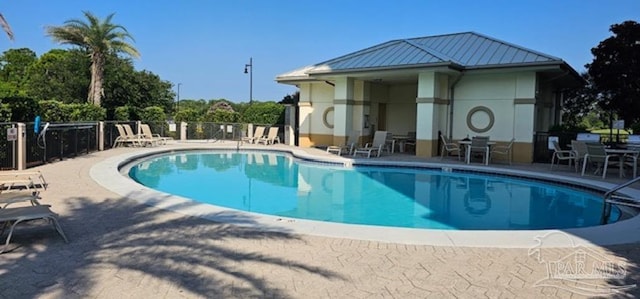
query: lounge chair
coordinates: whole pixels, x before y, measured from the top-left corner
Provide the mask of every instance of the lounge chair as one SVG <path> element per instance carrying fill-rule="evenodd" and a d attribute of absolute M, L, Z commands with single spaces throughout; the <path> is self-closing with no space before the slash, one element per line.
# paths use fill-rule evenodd
<path fill-rule="evenodd" d="M 0 171 L 0 183 L 3 187 L 2 190 L 6 191 L 21 190 L 25 190 L 33 192 L 39 192 L 47 189 L 47 185 L 46 181 L 43 175 L 40 171 Z"/>
<path fill-rule="evenodd" d="M 62 237 L 67 244 L 68 240 L 61 227 L 58 221 L 58 216 L 50 210 L 50 206 L 46 205 L 35 205 L 37 206 L 32 206 L 12 208 L 0 209 L 0 223 L 5 223 L 0 231 L 0 235 L 5 232 L 6 227 L 10 225 L 10 229 L 4 245 L 0 250 L 0 254 L 5 251 L 9 244 L 14 230 L 17 224 L 25 221 L 41 219 L 49 220 L 53 225 L 56 230 Z"/>
<path fill-rule="evenodd" d="M 119 136 L 115 139 L 113 147 L 118 147 L 118 145 L 126 145 L 139 146 L 141 145 L 139 141 L 137 136 L 132 131 L 130 126 L 128 124 L 127 126 L 131 132 L 131 134 L 129 134 L 124 125 L 120 124 L 115 125 L 119 133 Z"/>
<path fill-rule="evenodd" d="M 386 143 L 387 131 L 375 131 L 374 138 L 371 144 L 367 143 L 364 147 L 355 149 L 353 152 L 354 157 L 360 154 L 366 154 L 369 159 L 372 152 L 377 152 L 377 157 L 379 157 Z"/>
<path fill-rule="evenodd" d="M 173 139 L 170 137 L 162 137 L 161 135 L 152 133 L 151 129 L 148 124 L 140 124 L 140 127 L 142 131 L 142 133 L 145 139 L 150 139 L 148 138 L 155 140 L 157 144 L 163 145 L 167 144 L 167 141 Z"/>
<path fill-rule="evenodd" d="M 39 199 L 41 199 L 39 195 L 39 191 L 31 192 L 30 189 L 15 191 L 11 190 L 7 191 L 4 184 L 0 184 L 0 202 L 3 206 L 1 208 L 5 208 L 13 203 L 29 201 L 33 205 L 40 205 Z"/>
<path fill-rule="evenodd" d="M 158 145 L 158 144 L 157 140 L 156 140 L 150 136 L 147 136 L 143 134 L 135 134 L 129 124 L 123 124 L 122 126 L 124 129 L 129 139 L 133 140 L 137 140 L 138 144 L 139 145 L 143 146 L 148 144 L 151 146 Z"/>
<path fill-rule="evenodd" d="M 350 135 L 348 136 L 346 141 L 345 144 L 337 146 L 328 146 L 326 150 L 327 152 L 332 153 L 339 155 L 346 153 L 350 155 L 352 154 L 354 149 L 357 147 L 358 141 L 360 135 L 360 131 L 352 131 Z"/>
<path fill-rule="evenodd" d="M 257 143 L 261 143 L 267 145 L 272 144 L 276 143 L 274 142 L 280 143 L 280 138 L 279 140 L 278 134 L 279 128 L 277 127 L 270 127 L 267 136 L 263 136 L 263 137 L 257 140 Z"/>
<path fill-rule="evenodd" d="M 257 126 L 254 132 L 253 136 L 249 136 L 243 137 L 241 139 L 242 142 L 251 143 L 255 143 L 264 136 L 265 127 L 261 126 Z"/>

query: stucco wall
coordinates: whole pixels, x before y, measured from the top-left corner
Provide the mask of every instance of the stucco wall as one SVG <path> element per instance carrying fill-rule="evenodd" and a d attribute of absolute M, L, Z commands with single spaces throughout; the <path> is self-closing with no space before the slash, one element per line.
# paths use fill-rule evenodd
<path fill-rule="evenodd" d="M 524 136 L 516 136 L 516 126 L 525 124 L 533 126 L 533 115 L 520 114 L 516 117 L 514 99 L 533 99 L 535 95 L 536 82 L 534 73 L 509 73 L 507 74 L 481 74 L 477 75 L 469 74 L 463 76 L 455 87 L 453 123 L 453 139 L 459 139 L 477 135 L 490 136 L 492 140 L 501 141 L 507 141 L 514 137 L 519 141 L 531 142 L 533 131 L 529 132 Z M 472 108 L 482 106 L 489 109 L 494 117 L 494 124 L 488 131 L 480 133 L 472 131 L 467 125 L 467 117 Z M 477 121 L 482 125 L 485 120 L 483 115 L 479 112 Z"/>

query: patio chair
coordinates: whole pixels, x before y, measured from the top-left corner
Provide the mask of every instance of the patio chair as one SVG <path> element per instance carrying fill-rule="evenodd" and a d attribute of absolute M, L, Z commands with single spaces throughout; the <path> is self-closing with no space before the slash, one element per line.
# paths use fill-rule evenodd
<path fill-rule="evenodd" d="M 10 229 L 4 245 L 0 250 L 0 254 L 5 251 L 9 244 L 15 228 L 17 224 L 25 221 L 42 219 L 47 220 L 51 223 L 67 244 L 68 240 L 61 227 L 58 221 L 58 216 L 50 210 L 50 206 L 46 205 L 38 205 L 34 206 L 30 206 L 13 208 L 8 208 L 0 209 L 0 223 L 4 223 L 2 228 L 0 231 L 0 236 L 10 224 Z"/>
<path fill-rule="evenodd" d="M 249 143 L 255 143 L 260 139 L 264 137 L 265 127 L 261 126 L 257 126 L 254 132 L 253 136 L 250 136 L 242 137 L 241 140 L 244 144 L 244 142 Z"/>
<path fill-rule="evenodd" d="M 581 176 L 584 176 L 587 165 L 590 163 L 596 164 L 597 168 L 594 174 L 598 174 L 602 170 L 602 179 L 606 179 L 607 170 L 609 166 L 614 166 L 619 165 L 621 173 L 623 165 L 619 155 L 613 154 L 607 154 L 606 150 L 604 145 L 599 143 L 586 143 L 587 154 L 584 157 Z"/>
<path fill-rule="evenodd" d="M 579 170 L 579 166 L 583 163 L 586 153 L 587 155 L 587 150 L 586 143 L 582 141 L 575 140 L 571 140 L 571 150 L 573 151 L 574 155 L 574 163 L 576 171 L 577 173 Z"/>
<path fill-rule="evenodd" d="M 484 164 L 488 166 L 490 155 L 490 149 L 488 143 L 490 137 L 480 136 L 472 137 L 471 144 L 467 148 L 466 158 L 467 164 L 469 164 L 472 156 L 477 153 L 482 155 Z"/>
<path fill-rule="evenodd" d="M 515 137 L 514 139 L 513 137 L 507 145 L 501 145 L 493 146 L 490 151 L 490 155 L 493 160 L 494 155 L 496 154 L 501 155 L 506 157 L 509 163 L 509 165 L 512 165 L 512 148 L 515 141 Z"/>
<path fill-rule="evenodd" d="M 279 128 L 277 127 L 270 127 L 267 136 L 263 136 L 263 137 L 258 139 L 257 142 L 259 144 L 261 143 L 267 145 L 272 145 L 277 142 L 278 143 L 280 143 L 280 138 L 279 140 L 278 134 Z"/>
<path fill-rule="evenodd" d="M 385 145 L 383 146 L 383 150 L 386 150 L 388 153 L 393 154 L 395 150 L 396 141 L 393 137 L 393 135 L 391 132 L 387 132 L 385 140 Z"/>
<path fill-rule="evenodd" d="M 356 148 L 353 152 L 354 157 L 360 154 L 366 154 L 369 159 L 372 152 L 376 152 L 378 157 L 379 157 L 386 143 L 387 131 L 375 131 L 374 138 L 371 144 L 367 143 L 364 147 Z"/>
<path fill-rule="evenodd" d="M 554 147 L 554 152 L 552 156 L 551 167 L 550 169 L 553 169 L 553 167 L 556 163 L 560 164 L 560 161 L 568 161 L 568 166 L 571 167 L 572 163 L 575 159 L 575 153 L 571 150 L 565 150 L 561 149 L 561 148 L 557 141 L 553 140 L 552 143 Z"/>
<path fill-rule="evenodd" d="M 326 150 L 327 152 L 332 153 L 339 155 L 343 154 L 344 153 L 351 155 L 352 154 L 354 149 L 357 147 L 358 141 L 360 135 L 360 131 L 352 131 L 349 136 L 348 136 L 346 141 L 345 144 L 337 146 L 328 146 Z"/>
<path fill-rule="evenodd" d="M 461 150 L 458 144 L 452 142 L 443 134 L 440 135 L 442 142 L 441 156 L 441 160 L 444 159 L 445 154 L 445 152 L 448 157 L 450 153 L 454 152 L 458 155 L 458 160 L 460 160 L 461 152 Z"/>
<path fill-rule="evenodd" d="M 150 126 L 147 124 L 140 124 L 140 127 L 142 131 L 142 135 L 146 138 L 144 139 L 150 139 L 148 138 L 155 140 L 157 144 L 163 145 L 167 144 L 167 141 L 173 139 L 170 137 L 164 137 L 158 134 L 156 134 L 152 133 Z"/>
<path fill-rule="evenodd" d="M 417 143 L 416 132 L 414 131 L 410 132 L 408 132 L 407 137 L 408 135 L 408 139 L 404 142 L 405 151 L 408 151 L 408 149 L 406 148 L 411 147 L 413 150 L 414 153 L 416 149 L 416 141 Z"/>

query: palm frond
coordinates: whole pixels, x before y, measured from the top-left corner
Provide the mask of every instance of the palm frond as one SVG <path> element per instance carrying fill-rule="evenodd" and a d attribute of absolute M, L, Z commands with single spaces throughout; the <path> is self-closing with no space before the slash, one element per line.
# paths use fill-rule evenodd
<path fill-rule="evenodd" d="M 0 12 L 0 25 L 8 36 L 10 40 L 14 41 L 14 36 L 10 26 L 2 14 Z"/>

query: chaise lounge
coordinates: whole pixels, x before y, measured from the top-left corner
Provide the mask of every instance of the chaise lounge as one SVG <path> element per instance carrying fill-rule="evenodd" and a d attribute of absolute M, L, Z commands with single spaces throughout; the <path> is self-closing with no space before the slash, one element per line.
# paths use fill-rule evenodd
<path fill-rule="evenodd" d="M 9 245 L 14 230 L 17 224 L 25 221 L 42 219 L 47 220 L 52 223 L 54 227 L 67 244 L 68 240 L 61 227 L 59 224 L 57 214 L 51 211 L 48 205 L 37 205 L 35 206 L 31 206 L 12 208 L 0 209 L 0 223 L 4 223 L 2 229 L 0 230 L 0 234 L 4 233 L 7 226 L 11 225 L 5 244 L 0 250 L 0 253 L 3 253 Z"/>

